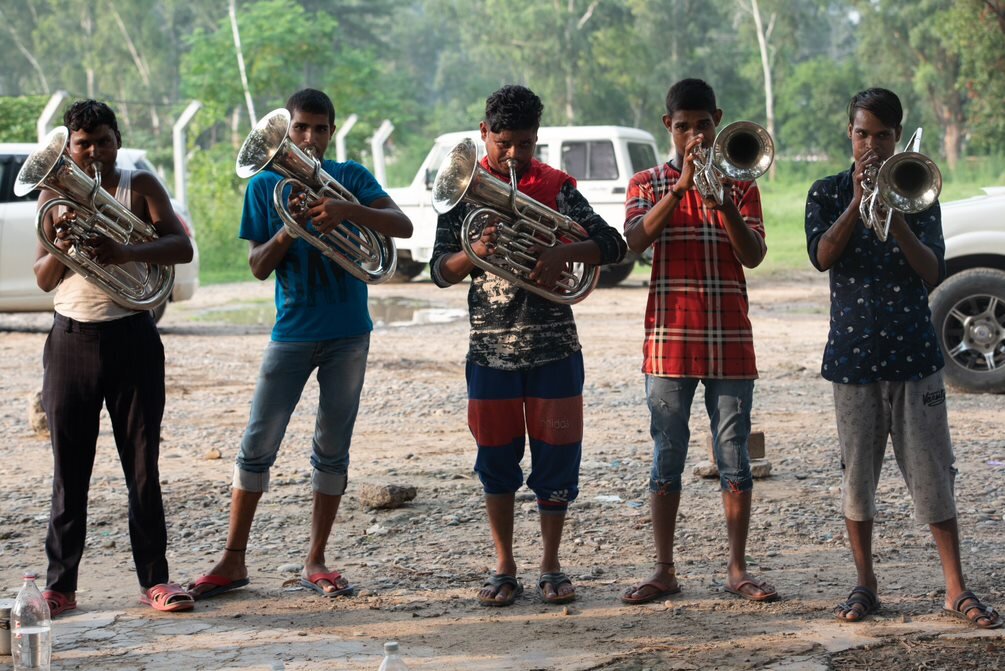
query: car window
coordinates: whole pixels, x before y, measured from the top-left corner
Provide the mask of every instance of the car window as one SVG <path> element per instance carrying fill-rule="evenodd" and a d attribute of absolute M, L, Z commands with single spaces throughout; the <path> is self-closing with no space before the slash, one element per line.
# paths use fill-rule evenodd
<path fill-rule="evenodd" d="M 651 145 L 643 143 L 638 143 L 628 142 L 629 158 L 632 174 L 658 165 L 655 153 Z"/>
<path fill-rule="evenodd" d="M 0 202 L 34 201 L 38 199 L 39 191 L 35 190 L 23 196 L 19 197 L 13 194 L 13 189 L 17 176 L 22 164 L 26 159 L 28 155 L 8 155 L 10 156 L 0 157 Z"/>
<path fill-rule="evenodd" d="M 535 158 L 539 161 L 547 164 L 549 161 L 549 144 L 537 144 L 535 152 Z"/>
<path fill-rule="evenodd" d="M 571 142 L 562 143 L 562 169 L 578 180 L 616 180 L 619 176 L 613 143 L 608 140 L 599 140 L 595 141 Z"/>

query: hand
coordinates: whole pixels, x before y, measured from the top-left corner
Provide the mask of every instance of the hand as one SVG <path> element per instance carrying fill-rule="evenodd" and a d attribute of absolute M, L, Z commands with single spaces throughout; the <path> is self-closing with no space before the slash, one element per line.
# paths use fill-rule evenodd
<path fill-rule="evenodd" d="M 131 246 L 116 242 L 105 236 L 99 235 L 87 240 L 86 246 L 92 259 L 103 265 L 118 265 L 132 260 L 131 250 Z"/>
<path fill-rule="evenodd" d="M 681 176 L 678 180 L 675 188 L 679 190 L 690 190 L 694 185 L 695 165 L 694 167 L 695 153 L 695 149 L 702 145 L 704 138 L 704 134 L 698 134 L 690 139 L 686 145 L 684 151 L 684 156 L 681 163 L 682 165 Z"/>
<path fill-rule="evenodd" d="M 495 225 L 489 225 L 482 229 L 480 238 L 472 243 L 471 247 L 476 256 L 480 258 L 485 258 L 495 253 L 496 249 L 497 229 Z"/>
<path fill-rule="evenodd" d="M 74 243 L 71 233 L 71 229 L 77 218 L 77 212 L 74 210 L 69 210 L 57 220 L 54 226 L 55 236 L 52 242 L 62 252 L 68 252 L 72 247 Z"/>
<path fill-rule="evenodd" d="M 853 200 L 851 204 L 856 208 L 864 196 L 864 189 L 863 184 L 867 170 L 871 166 L 878 166 L 883 162 L 875 151 L 870 149 L 861 158 L 855 165 L 855 171 L 853 175 Z"/>
<path fill-rule="evenodd" d="M 305 226 L 308 218 L 307 213 L 308 207 L 307 200 L 308 196 L 298 184 L 294 184 L 288 200 L 288 210 L 294 220 L 302 226 Z"/>
<path fill-rule="evenodd" d="M 323 235 L 329 233 L 345 220 L 351 219 L 351 214 L 356 205 L 348 201 L 334 198 L 322 198 L 321 200 L 308 203 L 308 208 L 305 213 L 316 230 Z"/>
<path fill-rule="evenodd" d="M 561 244 L 545 248 L 540 253 L 536 264 L 530 275 L 530 279 L 536 281 L 538 285 L 548 289 L 553 288 L 567 269 L 569 264 L 566 254 L 567 245 Z"/>

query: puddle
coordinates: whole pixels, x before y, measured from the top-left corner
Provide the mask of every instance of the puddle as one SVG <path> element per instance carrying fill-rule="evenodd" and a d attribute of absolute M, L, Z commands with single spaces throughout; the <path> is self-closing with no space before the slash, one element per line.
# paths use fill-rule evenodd
<path fill-rule="evenodd" d="M 395 328 L 420 325 L 453 322 L 464 318 L 467 314 L 466 310 L 440 307 L 428 302 L 400 297 L 371 298 L 369 302 L 370 312 L 375 328 Z M 275 320 L 275 309 L 272 301 L 259 303 L 240 303 L 201 311 L 191 318 L 195 321 L 248 326 L 262 326 L 271 327 Z"/>

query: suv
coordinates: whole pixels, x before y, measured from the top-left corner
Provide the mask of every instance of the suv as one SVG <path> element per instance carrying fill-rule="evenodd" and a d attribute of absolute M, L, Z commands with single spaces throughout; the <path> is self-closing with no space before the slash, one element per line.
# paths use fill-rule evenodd
<path fill-rule="evenodd" d="M 26 143 L 20 144 L 0 143 L 0 312 L 21 312 L 50 311 L 54 308 L 52 294 L 44 292 L 37 286 L 33 270 L 38 242 L 35 223 L 37 191 L 21 198 L 14 195 L 13 187 L 21 166 L 31 152 L 39 147 L 35 144 Z M 174 285 L 169 301 L 189 300 L 199 286 L 199 256 L 191 220 L 185 207 L 172 199 L 172 204 L 185 230 L 191 239 L 194 254 L 191 263 L 177 265 Z M 119 167 L 127 169 L 141 169 L 158 174 L 141 149 L 119 149 L 117 163 Z M 153 311 L 155 319 L 159 320 L 166 308 L 167 301 Z"/>
<path fill-rule="evenodd" d="M 634 174 L 657 164 L 657 149 L 654 137 L 645 130 L 616 126 L 539 127 L 536 154 L 538 160 L 569 173 L 577 180 L 578 188 L 594 209 L 605 221 L 620 232 L 624 221 L 626 192 L 629 181 Z M 420 273 L 431 258 L 436 233 L 437 215 L 431 205 L 431 191 L 440 163 L 453 147 L 466 138 L 474 140 L 481 158 L 486 153 L 478 131 L 447 133 L 439 136 L 408 187 L 387 190 L 392 199 L 410 218 L 415 229 L 411 239 L 395 240 L 398 251 L 397 279 L 407 281 Z M 604 267 L 601 272 L 600 286 L 614 286 L 629 276 L 638 257 L 629 251 L 622 263 Z"/>
<path fill-rule="evenodd" d="M 945 376 L 950 383 L 965 390 L 977 392 L 1005 392 L 1005 187 L 984 188 L 985 195 L 942 204 L 942 223 L 946 246 L 947 278 L 931 293 L 930 302 L 933 323 L 946 358 Z"/>

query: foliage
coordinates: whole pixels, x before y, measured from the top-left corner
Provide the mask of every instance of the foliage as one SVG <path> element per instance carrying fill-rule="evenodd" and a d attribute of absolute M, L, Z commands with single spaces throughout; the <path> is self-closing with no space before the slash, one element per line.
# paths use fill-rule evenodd
<path fill-rule="evenodd" d="M 0 98 L 0 142 L 33 142 L 37 140 L 36 122 L 47 101 L 47 96 L 26 96 L 16 97 Z"/>

